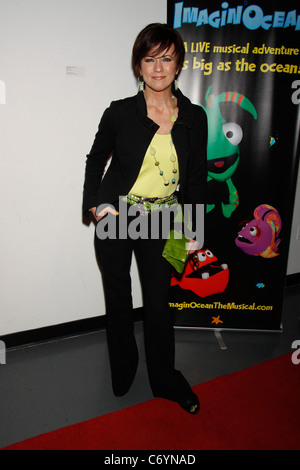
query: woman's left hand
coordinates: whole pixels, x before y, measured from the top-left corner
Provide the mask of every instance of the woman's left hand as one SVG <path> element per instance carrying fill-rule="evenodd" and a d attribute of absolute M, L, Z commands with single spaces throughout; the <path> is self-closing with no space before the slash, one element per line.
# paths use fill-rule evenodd
<path fill-rule="evenodd" d="M 191 239 L 190 241 L 189 239 L 188 247 L 187 249 L 189 254 L 193 253 L 199 249 L 199 243 L 195 240 Z"/>

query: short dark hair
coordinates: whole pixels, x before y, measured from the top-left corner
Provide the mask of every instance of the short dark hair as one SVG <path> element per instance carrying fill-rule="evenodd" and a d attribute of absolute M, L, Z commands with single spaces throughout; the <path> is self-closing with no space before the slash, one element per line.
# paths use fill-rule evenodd
<path fill-rule="evenodd" d="M 135 41 L 132 52 L 132 67 L 137 78 L 140 74 L 140 65 L 143 58 L 147 55 L 149 51 L 157 46 L 156 53 L 160 53 L 174 45 L 174 49 L 178 68 L 179 70 L 182 68 L 184 60 L 185 50 L 182 38 L 176 30 L 172 29 L 169 25 L 160 23 L 151 23 L 142 30 L 138 35 Z"/>

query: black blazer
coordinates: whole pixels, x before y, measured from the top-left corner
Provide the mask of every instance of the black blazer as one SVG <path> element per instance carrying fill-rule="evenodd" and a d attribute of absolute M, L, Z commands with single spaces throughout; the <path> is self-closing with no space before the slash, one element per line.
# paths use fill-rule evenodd
<path fill-rule="evenodd" d="M 89 209 L 104 203 L 113 204 L 116 208 L 120 196 L 127 195 L 137 178 L 145 155 L 151 141 L 159 126 L 147 117 L 147 109 L 143 93 L 139 92 L 136 96 L 113 102 L 105 111 L 100 122 L 96 136 L 90 152 L 87 156 L 83 198 L 83 213 L 85 217 L 90 217 Z M 179 90 L 174 92 L 177 98 L 179 113 L 172 130 L 172 139 L 177 152 L 179 169 L 181 200 L 183 204 L 204 204 L 207 173 L 207 123 L 206 114 L 202 107 L 192 104 Z M 112 160 L 103 178 L 103 174 L 106 163 L 112 153 Z"/>

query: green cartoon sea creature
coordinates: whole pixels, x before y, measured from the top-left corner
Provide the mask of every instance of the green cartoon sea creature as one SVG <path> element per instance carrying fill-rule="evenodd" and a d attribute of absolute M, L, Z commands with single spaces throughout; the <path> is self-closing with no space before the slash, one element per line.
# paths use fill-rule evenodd
<path fill-rule="evenodd" d="M 239 205 L 239 199 L 238 192 L 231 179 L 237 168 L 239 163 L 240 157 L 239 145 L 243 137 L 243 130 L 236 122 L 226 122 L 221 113 L 219 103 L 230 102 L 235 103 L 248 112 L 257 120 L 257 113 L 252 103 L 243 95 L 237 92 L 224 92 L 216 96 L 210 93 L 212 87 L 209 87 L 206 96 L 206 105 L 205 109 L 208 121 L 208 141 L 207 152 L 208 174 L 207 182 L 214 180 L 220 182 L 226 182 L 229 194 L 228 201 L 222 203 L 222 212 L 225 218 L 229 218 Z M 207 204 L 207 212 L 211 211 L 215 208 L 215 204 Z"/>

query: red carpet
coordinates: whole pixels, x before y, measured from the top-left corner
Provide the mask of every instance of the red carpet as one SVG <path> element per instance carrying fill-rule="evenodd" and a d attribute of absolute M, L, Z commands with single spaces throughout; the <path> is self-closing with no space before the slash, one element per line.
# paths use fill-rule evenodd
<path fill-rule="evenodd" d="M 191 416 L 182 410 L 177 404 L 161 399 L 155 399 L 81 423 L 73 425 L 29 439 L 6 448 L 6 450 L 185 450 L 300 450 L 300 365 L 294 365 L 291 360 L 291 353 L 263 363 L 213 380 L 193 387 L 200 400 L 201 409 L 198 415 Z"/>

